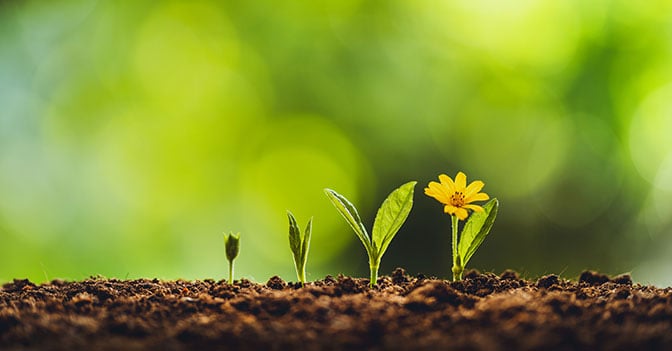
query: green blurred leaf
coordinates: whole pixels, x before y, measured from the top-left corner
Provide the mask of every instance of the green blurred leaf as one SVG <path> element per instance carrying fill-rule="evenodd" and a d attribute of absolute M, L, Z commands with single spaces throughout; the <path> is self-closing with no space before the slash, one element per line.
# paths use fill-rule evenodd
<path fill-rule="evenodd" d="M 299 265 L 299 261 L 302 255 L 301 253 L 302 243 L 300 230 L 298 226 L 295 218 L 291 212 L 287 210 L 287 214 L 289 222 L 289 238 L 290 248 L 293 254 L 294 260 L 298 268 Z"/>
<path fill-rule="evenodd" d="M 227 259 L 231 262 L 238 256 L 239 252 L 239 247 L 240 235 L 239 233 L 235 234 L 234 233 L 224 234 L 225 248 Z"/>
<path fill-rule="evenodd" d="M 307 258 L 310 245 L 310 243 L 312 232 L 312 224 L 313 218 L 311 217 L 306 226 L 305 232 L 304 236 L 302 240 L 301 256 L 301 260 L 302 264 L 301 267 L 305 267 L 305 266 L 307 262 Z"/>
<path fill-rule="evenodd" d="M 411 181 L 394 190 L 385 200 L 378 211 L 374 222 L 372 234 L 373 244 L 377 257 L 380 258 L 386 250 L 389 244 L 406 220 L 412 208 L 413 204 L 414 187 L 418 183 L 415 181 Z"/>
<path fill-rule="evenodd" d="M 339 212 L 346 220 L 365 247 L 369 256 L 373 256 L 375 252 L 368 234 L 354 205 L 347 200 L 346 198 L 335 191 L 327 188 L 325 192 L 328 197 Z"/>
<path fill-rule="evenodd" d="M 484 211 L 472 213 L 463 229 L 459 240 L 458 249 L 458 253 L 461 258 L 461 264 L 464 268 L 468 262 L 488 234 L 495 220 L 498 210 L 499 205 L 498 201 L 495 197 L 483 206 Z"/>
<path fill-rule="evenodd" d="M 312 218 L 308 221 L 303 238 L 301 235 L 300 229 L 293 214 L 289 211 L 287 211 L 289 222 L 289 240 L 295 266 L 297 277 L 301 283 L 305 283 L 305 270 L 312 232 Z"/>

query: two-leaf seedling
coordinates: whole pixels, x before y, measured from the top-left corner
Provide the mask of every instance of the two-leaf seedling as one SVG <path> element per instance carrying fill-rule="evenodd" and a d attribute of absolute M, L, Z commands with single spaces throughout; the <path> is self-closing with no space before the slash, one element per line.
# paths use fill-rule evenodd
<path fill-rule="evenodd" d="M 483 206 L 483 211 L 472 213 L 463 228 L 456 248 L 453 253 L 457 257 L 454 257 L 453 274 L 455 280 L 461 280 L 464 268 L 470 259 L 489 233 L 492 227 L 498 212 L 499 202 L 494 198 Z M 458 221 L 456 216 L 452 216 L 453 220 L 453 228 L 457 231 Z"/>
<path fill-rule="evenodd" d="M 370 269 L 370 286 L 373 287 L 376 283 L 381 259 L 390 243 L 407 218 L 411 210 L 413 203 L 414 188 L 417 182 L 411 181 L 394 190 L 385 200 L 379 209 L 376 216 L 373 227 L 372 236 L 369 235 L 354 205 L 343 196 L 331 189 L 325 189 L 326 194 L 336 208 L 345 219 L 363 244 L 368 254 Z"/>
<path fill-rule="evenodd" d="M 308 222 L 305 229 L 305 234 L 301 235 L 300 229 L 295 218 L 291 212 L 287 211 L 289 223 L 289 238 L 290 248 L 292 252 L 296 271 L 298 279 L 303 287 L 305 283 L 305 269 L 309 249 L 312 230 L 312 217 Z"/>

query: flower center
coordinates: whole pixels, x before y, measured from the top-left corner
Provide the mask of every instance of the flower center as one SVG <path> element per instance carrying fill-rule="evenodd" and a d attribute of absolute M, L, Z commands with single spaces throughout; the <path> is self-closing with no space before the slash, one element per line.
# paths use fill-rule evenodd
<path fill-rule="evenodd" d="M 465 202 L 465 197 L 463 193 L 461 192 L 454 192 L 451 196 L 450 198 L 451 202 L 452 205 L 456 207 L 460 207 L 464 206 Z"/>

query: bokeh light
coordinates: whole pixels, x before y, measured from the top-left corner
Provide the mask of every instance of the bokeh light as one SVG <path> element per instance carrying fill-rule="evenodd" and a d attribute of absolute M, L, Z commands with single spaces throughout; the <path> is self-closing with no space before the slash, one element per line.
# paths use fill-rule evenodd
<path fill-rule="evenodd" d="M 431 199 L 422 195 L 422 188 L 440 173 L 454 175 L 460 170 L 486 183 L 485 191 L 501 200 L 501 211 L 493 232 L 469 264 L 483 270 L 516 269 L 529 276 L 553 272 L 572 277 L 587 268 L 612 273 L 632 272 L 636 281 L 672 286 L 672 137 L 672 5 L 664 0 L 642 6 L 623 1 L 502 3 L 495 1 L 316 1 L 266 6 L 244 1 L 139 1 L 125 4 L 90 0 L 0 2 L 0 282 L 23 276 L 40 282 L 57 277 L 75 279 L 97 274 L 115 277 L 222 278 L 226 272 L 222 232 L 242 232 L 237 273 L 262 282 L 273 275 L 295 280 L 288 244 L 286 210 L 292 210 L 302 226 L 314 216 L 313 244 L 307 267 L 309 280 L 340 273 L 367 276 L 368 264 L 360 243 L 322 193 L 329 186 L 353 200 L 370 226 L 378 206 L 392 189 L 407 181 L 418 180 L 414 210 L 382 261 L 381 274 L 387 274 L 396 266 L 443 277 L 450 276 L 449 220 Z"/>

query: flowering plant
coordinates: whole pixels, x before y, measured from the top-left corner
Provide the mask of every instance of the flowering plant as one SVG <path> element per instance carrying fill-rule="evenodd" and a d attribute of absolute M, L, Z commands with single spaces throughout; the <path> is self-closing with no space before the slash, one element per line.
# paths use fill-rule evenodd
<path fill-rule="evenodd" d="M 452 216 L 452 232 L 453 280 L 461 280 L 463 271 L 466 264 L 481 244 L 491 229 L 497 214 L 499 204 L 496 198 L 491 200 L 482 206 L 471 203 L 477 201 L 485 201 L 491 198 L 488 194 L 480 192 L 485 185 L 481 180 L 474 181 L 467 186 L 467 178 L 463 172 L 458 172 L 454 180 L 444 174 L 439 175 L 440 184 L 432 180 L 424 190 L 426 195 L 434 198 L 444 205 L 444 212 Z M 469 217 L 461 233 L 458 239 L 458 231 L 459 221 L 464 221 Z M 473 211 L 470 217 L 469 210 Z"/>

